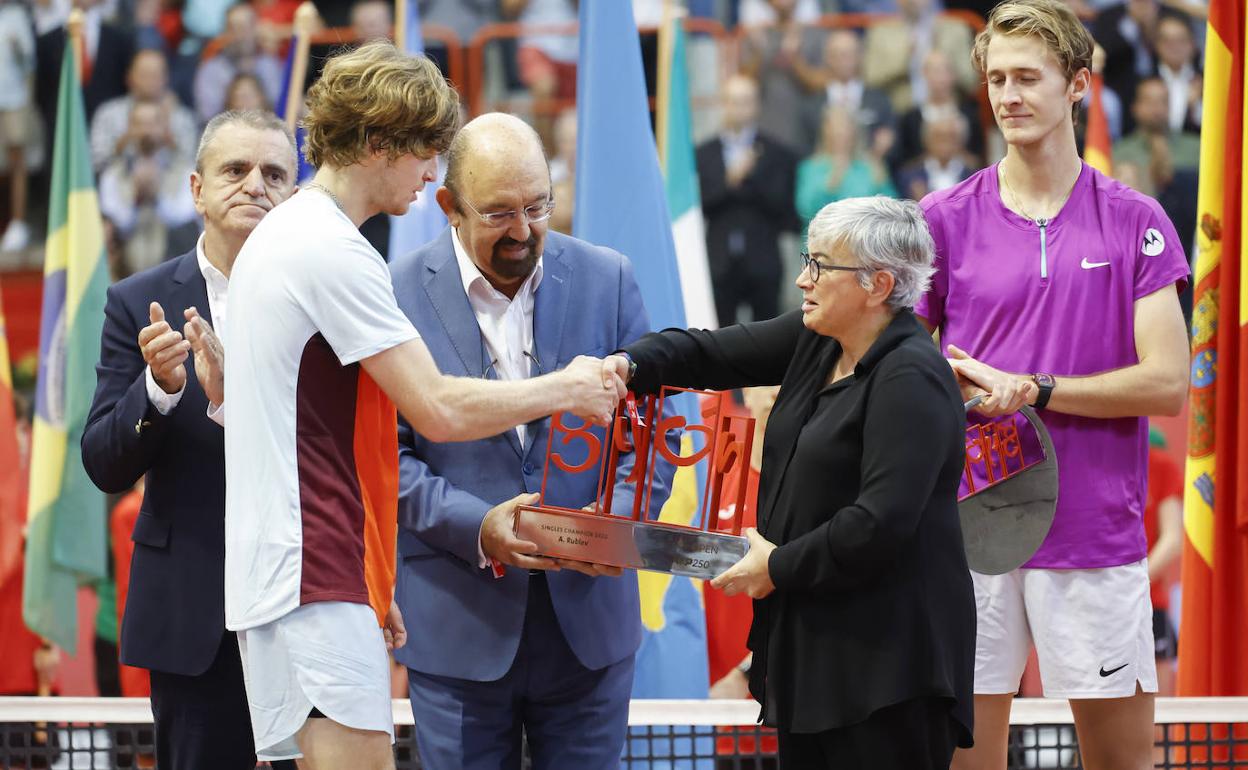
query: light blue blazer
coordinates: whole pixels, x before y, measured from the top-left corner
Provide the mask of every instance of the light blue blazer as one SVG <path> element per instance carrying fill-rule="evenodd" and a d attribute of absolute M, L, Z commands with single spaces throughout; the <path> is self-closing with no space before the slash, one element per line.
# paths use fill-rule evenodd
<path fill-rule="evenodd" d="M 500 580 L 478 565 L 478 537 L 487 510 L 521 493 L 540 491 L 550 419 L 531 422 L 525 447 L 514 430 L 479 441 L 444 443 L 430 442 L 400 419 L 400 480 L 397 597 L 409 633 L 406 645 L 395 652 L 398 662 L 423 673 L 482 682 L 497 680 L 509 670 L 518 649 L 525 614 L 529 577 L 526 570 L 510 567 Z M 617 252 L 550 231 L 544 244 L 543 278 L 534 297 L 534 374 L 559 370 L 578 355 L 604 356 L 649 332 L 648 318 L 629 261 Z M 448 229 L 434 241 L 391 264 L 397 304 L 412 321 L 442 372 L 454 376 L 496 377 L 476 320 L 468 301 Z M 636 574 L 627 570 L 621 578 L 592 578 L 567 570 L 547 574 L 550 593 L 562 632 L 579 661 L 589 669 L 600 669 L 634 654 L 642 640 Z M 594 501 L 598 476 L 592 472 L 569 476 L 551 468 L 546 499 L 555 504 L 576 508 Z M 667 498 L 674 469 L 665 463 L 656 466 L 653 513 Z M 633 497 L 630 489 L 617 484 L 613 509 L 630 511 Z M 572 463 L 584 457 L 581 445 L 559 448 Z M 631 458 L 621 462 L 619 479 L 631 468 Z"/>

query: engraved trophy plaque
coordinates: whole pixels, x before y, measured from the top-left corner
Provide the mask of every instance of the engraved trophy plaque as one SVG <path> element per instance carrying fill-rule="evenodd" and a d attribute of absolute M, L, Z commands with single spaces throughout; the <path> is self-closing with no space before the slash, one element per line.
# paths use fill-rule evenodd
<path fill-rule="evenodd" d="M 536 505 L 517 507 L 514 528 L 517 536 L 538 544 L 539 555 L 625 568 L 654 571 L 705 579 L 713 578 L 740 560 L 750 548 L 740 531 L 745 502 L 754 418 L 727 412 L 729 394 L 664 386 L 658 396 L 637 397 L 630 393 L 618 406 L 604 442 L 584 424 L 569 428 L 562 412 L 552 416 L 540 498 Z M 680 469 L 703 463 L 706 481 L 700 495 L 700 509 L 689 526 L 655 520 L 650 514 L 655 463 L 663 459 Z M 552 469 L 570 474 L 595 472 L 598 477 L 596 500 L 590 510 L 561 507 L 546 503 L 546 485 Z M 669 398 L 682 392 L 712 398 L 712 406 L 704 424 L 688 424 L 683 416 L 667 413 L 664 407 Z M 614 511 L 613 501 L 621 455 L 634 452 L 634 466 L 622 483 L 631 485 L 634 495 L 630 510 Z M 695 438 L 689 455 L 675 453 L 665 438 L 680 430 Z M 558 448 L 582 441 L 586 448 L 584 459 L 572 464 Z M 716 515 L 722 499 L 736 501 L 732 517 L 725 523 Z"/>
<path fill-rule="evenodd" d="M 1054 447 L 1043 422 L 1031 407 L 1024 406 L 1018 413 L 986 421 L 977 418 L 970 421 L 966 431 L 966 461 L 958 499 L 959 515 L 969 567 L 980 574 L 1003 574 L 1023 565 L 1035 554 L 1047 536 L 1055 515 L 1058 489 L 1058 469 Z M 969 408 L 976 403 L 977 399 L 967 404 Z"/>

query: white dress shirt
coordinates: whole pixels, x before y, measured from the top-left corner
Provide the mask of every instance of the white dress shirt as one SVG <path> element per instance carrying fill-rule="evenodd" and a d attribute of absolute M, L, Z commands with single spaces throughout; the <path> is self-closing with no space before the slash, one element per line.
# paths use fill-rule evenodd
<path fill-rule="evenodd" d="M 210 315 L 214 329 L 223 329 L 227 310 L 228 278 L 208 261 L 204 252 L 204 237 L 201 233 L 196 246 L 196 254 L 198 267 L 205 280 Z M 155 382 L 150 365 L 146 369 L 146 388 L 149 399 L 160 414 L 167 415 L 180 402 L 185 386 L 174 394 L 168 394 Z M 170 319 L 166 315 L 171 327 L 178 328 L 178 319 Z M 187 366 L 193 365 L 193 359 L 188 357 Z"/>
<path fill-rule="evenodd" d="M 452 241 L 465 292 L 479 326 L 490 360 L 484 368 L 493 367 L 499 379 L 508 380 L 526 379 L 531 376 L 533 363 L 541 370 L 555 362 L 537 362 L 534 351 L 533 328 L 534 295 L 543 277 L 543 263 L 540 255 L 532 272 L 522 284 L 512 300 L 491 285 L 468 255 L 458 235 L 457 228 L 452 228 Z M 527 439 L 527 425 L 519 425 L 516 429 L 522 447 Z"/>
<path fill-rule="evenodd" d="M 1163 63 L 1159 63 L 1158 68 L 1158 75 L 1165 83 L 1168 89 L 1169 107 L 1169 125 L 1171 131 L 1177 132 L 1182 130 L 1188 113 L 1188 95 L 1196 75 L 1195 71 L 1191 64 L 1186 64 L 1176 72 Z M 1200 116 L 1201 102 L 1198 97 L 1194 111 L 1194 119 L 1199 120 Z"/>

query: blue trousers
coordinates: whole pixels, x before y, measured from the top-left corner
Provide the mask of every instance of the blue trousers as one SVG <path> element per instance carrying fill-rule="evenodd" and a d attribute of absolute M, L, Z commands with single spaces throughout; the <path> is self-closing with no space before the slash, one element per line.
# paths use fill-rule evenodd
<path fill-rule="evenodd" d="M 625 738 L 634 664 L 633 656 L 595 671 L 582 666 L 566 642 L 554 611 L 544 575 L 531 576 L 525 620 L 516 658 L 508 672 L 499 681 L 481 682 L 431 675 L 409 669 L 409 686 L 419 753 L 423 766 L 432 770 L 499 770 L 520 768 L 522 737 L 527 737 L 534 770 L 618 768 Z"/>

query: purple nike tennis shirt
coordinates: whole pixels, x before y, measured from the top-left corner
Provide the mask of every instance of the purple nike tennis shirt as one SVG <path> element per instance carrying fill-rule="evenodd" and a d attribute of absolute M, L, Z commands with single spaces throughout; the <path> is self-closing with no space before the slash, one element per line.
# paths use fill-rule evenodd
<path fill-rule="evenodd" d="M 1109 178 L 1085 164 L 1061 212 L 1042 226 L 1011 211 L 1001 203 L 996 164 L 953 187 L 927 196 L 921 201 L 936 247 L 936 271 L 929 292 L 919 300 L 915 312 L 940 328 L 942 344 L 954 344 L 985 363 L 1004 371 L 1075 376 L 1094 374 L 1138 363 L 1134 338 L 1134 301 L 1170 285 L 1186 285 L 1190 269 L 1173 226 L 1157 202 Z M 1059 494 L 1055 521 L 1045 541 L 1026 568 L 1097 568 L 1136 562 L 1148 554 L 1142 519 L 1147 480 L 1147 418 L 1093 419 L 1040 410 L 1055 447 L 1059 469 Z"/>

